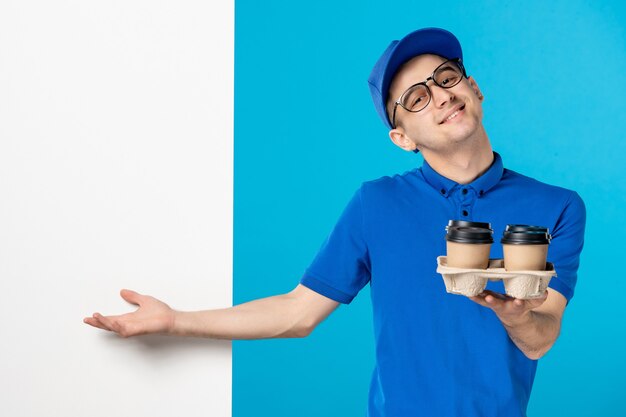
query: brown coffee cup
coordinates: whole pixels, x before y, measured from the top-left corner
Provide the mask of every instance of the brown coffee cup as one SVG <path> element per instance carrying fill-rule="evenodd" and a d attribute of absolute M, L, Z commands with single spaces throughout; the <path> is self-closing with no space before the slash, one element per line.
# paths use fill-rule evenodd
<path fill-rule="evenodd" d="M 492 230 L 478 227 L 448 226 L 446 235 L 447 247 L 447 255 L 446 260 L 447 266 L 460 268 L 483 269 L 488 268 L 490 249 L 493 242 Z"/>
<path fill-rule="evenodd" d="M 540 226 L 518 225 L 507 225 L 507 229 L 504 231 L 501 243 L 503 247 L 504 261 L 504 266 L 507 271 L 532 270 L 545 270 L 546 265 L 548 248 L 551 238 L 547 228 Z"/>

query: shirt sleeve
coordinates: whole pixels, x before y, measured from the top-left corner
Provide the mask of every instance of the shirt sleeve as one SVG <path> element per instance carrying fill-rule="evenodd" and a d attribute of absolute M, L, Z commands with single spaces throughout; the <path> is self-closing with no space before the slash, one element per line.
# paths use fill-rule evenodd
<path fill-rule="evenodd" d="M 300 283 L 308 288 L 340 303 L 349 304 L 362 288 L 369 282 L 371 269 L 369 255 L 363 228 L 362 186 L 353 196 L 345 208 L 333 229 L 322 245 L 314 259 L 301 278 Z"/>
<path fill-rule="evenodd" d="M 556 224 L 552 233 L 552 238 L 549 249 L 548 260 L 554 264 L 557 276 L 552 278 L 550 282 L 549 287 L 559 292 L 566 298 L 568 303 L 573 296 L 575 287 L 577 280 L 577 272 L 579 265 L 580 256 L 584 243 L 584 234 L 586 219 L 586 211 L 584 203 L 580 196 L 575 192 L 573 192 L 566 204 L 563 211 Z"/>

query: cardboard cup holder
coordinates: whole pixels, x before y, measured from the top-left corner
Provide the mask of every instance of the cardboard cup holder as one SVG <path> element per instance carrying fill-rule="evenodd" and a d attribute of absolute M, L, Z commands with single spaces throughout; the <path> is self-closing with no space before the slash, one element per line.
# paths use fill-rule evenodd
<path fill-rule="evenodd" d="M 490 259 L 487 269 L 473 269 L 448 267 L 446 256 L 438 256 L 437 261 L 437 268 L 436 272 L 442 275 L 448 293 L 463 295 L 469 297 L 476 296 L 485 290 L 488 280 L 495 281 L 503 280 L 506 294 L 512 297 L 520 299 L 531 299 L 541 297 L 545 292 L 552 277 L 557 275 L 552 263 L 548 262 L 544 271 L 505 271 L 503 259 Z"/>

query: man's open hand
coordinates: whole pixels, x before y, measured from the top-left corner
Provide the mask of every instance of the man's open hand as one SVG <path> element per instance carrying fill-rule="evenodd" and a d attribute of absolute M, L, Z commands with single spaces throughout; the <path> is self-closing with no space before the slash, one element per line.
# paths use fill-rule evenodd
<path fill-rule="evenodd" d="M 128 302 L 140 306 L 135 312 L 114 316 L 103 316 L 99 313 L 94 313 L 92 317 L 86 317 L 83 321 L 85 323 L 98 328 L 114 332 L 123 337 L 127 337 L 144 334 L 163 333 L 168 333 L 173 328 L 174 320 L 174 312 L 168 305 L 153 297 L 140 294 L 131 290 L 123 289 L 120 293 L 121 297 Z"/>
<path fill-rule="evenodd" d="M 488 290 L 486 290 L 477 296 L 468 297 L 473 301 L 481 305 L 492 309 L 505 326 L 513 326 L 529 321 L 530 310 L 534 309 L 542 305 L 546 300 L 548 296 L 548 291 L 546 290 L 542 297 L 528 300 L 517 299 L 498 293 Z"/>

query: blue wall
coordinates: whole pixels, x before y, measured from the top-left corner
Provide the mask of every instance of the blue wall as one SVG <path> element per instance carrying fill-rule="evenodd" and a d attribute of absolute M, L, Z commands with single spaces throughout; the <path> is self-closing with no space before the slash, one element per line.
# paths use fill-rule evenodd
<path fill-rule="evenodd" d="M 447 11 L 436 2 L 329 1 L 305 2 L 240 0 L 236 2 L 235 99 L 235 193 L 234 304 L 293 290 L 355 189 L 363 181 L 406 171 L 422 164 L 421 156 L 401 151 L 391 143 L 371 103 L 366 81 L 371 68 L 388 43 L 419 27 L 436 26 L 447 28 L 461 39 L 468 73 L 474 76 L 484 94 L 485 125 L 494 148 L 502 155 L 505 166 L 540 180 L 576 190 L 586 202 L 588 213 L 586 240 L 575 296 L 566 311 L 561 336 L 547 356 L 541 359 L 529 407 L 529 416 L 551 416 L 558 412 L 568 416 L 623 415 L 623 407 L 616 397 L 624 392 L 626 369 L 626 327 L 621 304 L 626 287 L 624 274 L 611 271 L 622 257 L 626 187 L 624 163 L 626 98 L 626 10 L 619 2 L 563 1 L 450 1 Z M 351 305 L 340 307 L 306 339 L 245 341 L 233 341 L 233 416 L 359 416 L 365 413 L 369 380 L 374 358 L 369 291 L 367 286 Z"/>

